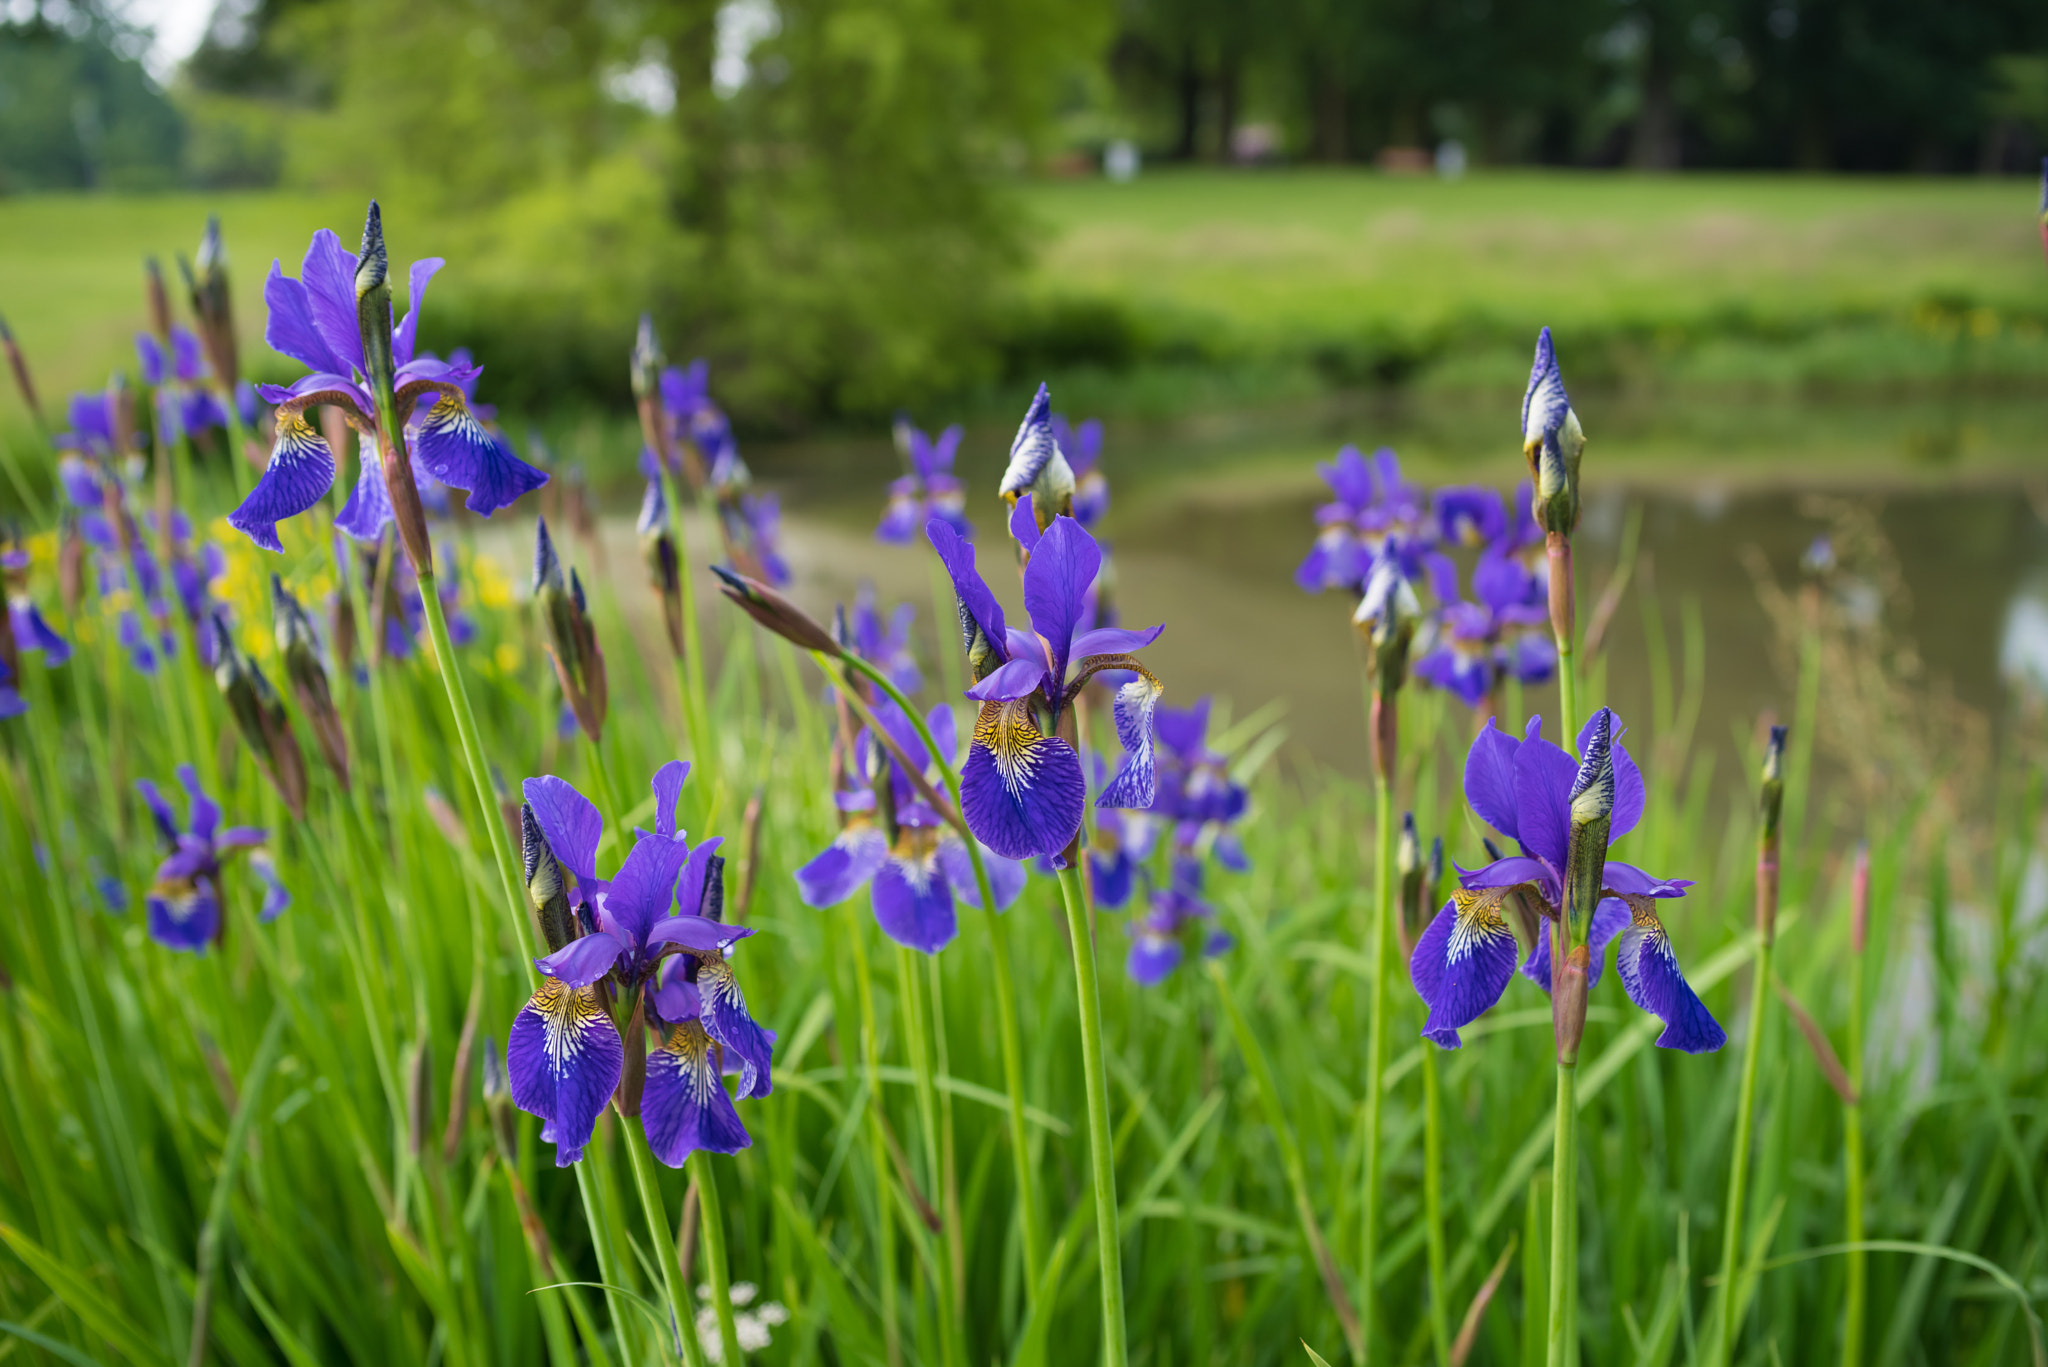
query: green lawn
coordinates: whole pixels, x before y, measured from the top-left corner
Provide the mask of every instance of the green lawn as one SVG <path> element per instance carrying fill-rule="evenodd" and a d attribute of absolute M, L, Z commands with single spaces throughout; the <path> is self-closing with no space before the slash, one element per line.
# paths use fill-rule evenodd
<path fill-rule="evenodd" d="M 2015 180 L 1495 172 L 1448 183 L 1354 171 L 1167 171 L 1121 186 L 1097 179 L 1026 184 L 1018 191 L 1038 248 L 1030 284 L 1044 298 L 1110 300 L 1145 333 L 1146 357 L 1196 354 L 1207 364 L 1313 357 L 1333 377 L 1423 371 L 1436 381 L 1511 383 L 1529 332 L 1546 321 L 1586 351 L 1573 371 L 1599 379 L 1646 369 L 1677 380 L 1862 382 L 2048 374 L 2048 277 L 2037 240 L 2031 185 Z M 310 231 L 325 224 L 352 234 L 361 210 L 353 197 L 249 192 L 214 195 L 43 197 L 0 200 L 0 305 L 52 393 L 94 383 L 123 359 L 143 315 L 140 260 L 191 250 L 210 209 L 223 214 L 247 339 L 261 335 L 260 282 L 273 256 L 294 267 Z M 434 242 L 397 242 L 400 259 L 428 253 Z"/>

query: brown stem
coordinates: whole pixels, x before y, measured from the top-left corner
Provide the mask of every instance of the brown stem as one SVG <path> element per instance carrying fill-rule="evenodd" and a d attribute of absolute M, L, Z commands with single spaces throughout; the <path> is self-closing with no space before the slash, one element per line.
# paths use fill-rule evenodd
<path fill-rule="evenodd" d="M 1575 603 L 1572 591 L 1572 548 L 1568 534 L 1555 531 L 1546 532 L 1546 550 L 1549 566 L 1548 602 L 1554 637 L 1561 642 L 1575 641 Z"/>

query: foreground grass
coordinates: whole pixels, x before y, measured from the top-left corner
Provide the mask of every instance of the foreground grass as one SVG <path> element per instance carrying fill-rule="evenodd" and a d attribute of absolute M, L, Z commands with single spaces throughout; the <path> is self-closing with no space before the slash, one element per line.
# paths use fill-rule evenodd
<path fill-rule="evenodd" d="M 661 1361 L 630 1296 L 614 1323 L 598 1295 L 531 1288 L 597 1277 L 574 1182 L 551 1167 L 534 1118 L 519 1116 L 513 1166 L 497 1161 L 464 1031 L 501 1036 L 530 983 L 494 897 L 495 878 L 433 670 L 419 655 L 380 666 L 387 714 L 348 690 L 358 787 L 352 802 L 320 771 L 307 823 L 292 824 L 240 745 L 210 681 L 185 659 L 153 681 L 130 671 L 111 642 L 113 599 L 63 623 L 80 652 L 59 670 L 26 664 L 31 712 L 1 728 L 0 957 L 10 977 L 1 1026 L 0 1329 L 28 1361 L 185 1362 L 195 1242 L 241 1097 L 253 1108 L 243 1164 L 230 1182 L 212 1361 L 570 1364 L 551 1298 L 578 1295 L 605 1352 Z M 645 775 L 679 752 L 696 760 L 682 818 L 694 838 L 725 834 L 735 877 L 756 882 L 740 970 L 753 1011 L 779 1034 L 775 1095 L 742 1106 L 755 1146 L 719 1166 L 734 1272 L 794 1312 L 757 1360 L 766 1364 L 885 1363 L 880 1268 L 897 1268 L 908 1364 L 944 1361 L 930 1271 L 954 1238 L 965 1277 L 965 1362 L 1091 1361 L 1098 1337 L 1073 986 L 1052 880 L 1037 877 L 1004 921 L 1017 960 L 1036 1163 L 1061 1267 L 1026 1315 L 982 932 L 974 920 L 936 961 L 950 1154 L 927 1154 L 900 1025 L 903 981 L 862 900 L 825 914 L 801 907 L 788 875 L 833 833 L 817 676 L 708 598 L 714 724 L 686 746 L 658 628 L 628 600 L 636 572 L 587 543 L 563 548 L 585 573 L 613 676 L 608 767 L 646 825 Z M 1270 1107 L 1209 978 L 1190 968 L 1151 992 L 1124 979 L 1122 917 L 1104 915 L 1105 1010 L 1135 1362 L 1298 1363 L 1300 1339 L 1338 1359 L 1340 1322 L 1310 1252 L 1303 1211 L 1329 1238 L 1346 1296 L 1377 1295 L 1392 1362 L 1425 1358 L 1420 1010 L 1401 983 L 1388 1071 L 1383 1251 L 1373 1269 L 1357 1267 L 1367 889 L 1368 795 L 1319 766 L 1259 767 L 1256 724 L 1224 732 L 1256 792 L 1249 875 L 1211 878 L 1220 922 L 1239 943 L 1218 965 L 1274 1080 Z M 1871 1256 L 1868 1337 L 1875 1363 L 2028 1361 L 2028 1317 L 1990 1276 L 1937 1255 L 1954 1247 L 2033 1280 L 2048 1249 L 2039 1188 L 2048 1119 L 2039 1104 L 2048 998 L 2024 954 L 2040 910 L 2020 892 L 2037 831 L 2031 770 L 1996 824 L 1954 824 L 1953 808 L 1811 795 L 1794 757 L 1780 975 L 1842 1048 L 1851 1032 L 1842 830 L 1868 831 L 1876 850 L 1865 1087 L 1869 1236 L 1917 1246 Z M 1584 1361 L 1659 1365 L 1707 1358 L 1738 1049 L 1695 1060 L 1650 1048 L 1656 1024 L 1627 1008 L 1610 973 L 1596 992 L 1583 1069 Z M 1497 1263 L 1505 1268 L 1470 1362 L 1540 1361 L 1551 1083 L 1548 1008 L 1520 983 L 1442 1064 L 1448 1300 L 1454 1325 Z M 1750 815 L 1708 805 L 1714 747 L 1697 737 L 1705 652 L 1693 616 L 1638 596 L 1658 685 L 1630 735 L 1651 783 L 1648 816 L 1623 851 L 1646 868 L 1702 880 L 1670 919 L 1689 976 L 1739 1044 L 1757 989 L 1747 981 Z M 1843 1259 L 1775 1264 L 1841 1238 L 1844 1109 L 1781 1011 L 1764 1046 L 1743 1362 L 1829 1362 L 1840 1351 Z M 276 924 L 257 924 L 252 880 L 230 871 L 227 943 L 201 958 L 168 954 L 141 933 L 139 901 L 158 857 L 130 782 L 191 760 L 234 822 L 263 822 L 298 903 Z M 508 780 L 554 771 L 595 790 L 585 747 L 554 738 L 558 700 L 529 614 L 488 566 L 464 555 L 463 604 L 480 633 L 463 652 L 489 755 Z M 1470 720 L 1424 695 L 1405 708 L 1406 804 L 1465 868 L 1484 858 L 1454 786 Z M 326 557 L 313 530 L 292 525 L 282 559 L 224 541 L 246 646 L 264 650 L 264 573 L 276 569 L 316 602 Z M 663 1257 L 631 1215 L 617 1124 L 594 1147 L 598 1218 L 628 1252 L 624 1291 L 653 1300 Z M 959 1226 L 931 1233 L 904 1174 L 954 1173 Z M 874 991 L 886 1088 L 870 1097 L 858 1072 L 863 990 Z M 515 1172 L 552 1237 L 553 1266 L 538 1266 L 520 1233 Z M 876 1165 L 855 1138 L 878 1103 L 908 1162 Z M 759 858 L 743 870 L 738 814 L 762 794 Z M 267 1030 L 282 1016 L 280 1055 L 262 1091 L 252 1078 Z M 1811 735 L 1818 687 L 1787 711 Z M 671 1220 L 685 1198 L 681 1174 L 663 1173 Z M 125 912 L 94 881 L 106 873 L 125 890 Z M 1549 706 L 1533 692 L 1503 718 Z"/>

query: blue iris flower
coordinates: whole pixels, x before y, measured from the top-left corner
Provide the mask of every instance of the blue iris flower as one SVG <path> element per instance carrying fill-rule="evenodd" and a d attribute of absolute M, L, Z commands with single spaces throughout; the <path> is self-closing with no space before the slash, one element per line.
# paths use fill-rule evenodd
<path fill-rule="evenodd" d="M 1445 1048 L 1459 1047 L 1459 1031 L 1498 1001 L 1515 971 L 1517 941 L 1501 911 L 1510 897 L 1535 899 L 1545 920 L 1520 971 L 1547 992 L 1550 987 L 1550 940 L 1546 924 L 1561 913 L 1572 827 L 1572 797 L 1581 789 L 1581 763 L 1541 736 L 1541 718 L 1531 718 L 1523 741 L 1516 741 L 1488 722 L 1468 753 L 1464 782 L 1468 803 L 1487 824 L 1519 843 L 1521 852 L 1460 875 L 1460 885 L 1419 937 L 1410 962 L 1413 985 L 1430 1010 L 1422 1034 Z M 1692 1053 L 1711 1052 L 1725 1044 L 1725 1033 L 1686 982 L 1655 905 L 1659 900 L 1683 897 L 1692 880 L 1657 878 L 1632 865 L 1607 858 L 1600 899 L 1586 936 L 1592 957 L 1588 987 L 1597 986 L 1608 945 L 1616 945 L 1617 969 L 1629 1000 L 1666 1024 L 1656 1044 Z M 1599 739 L 1610 736 L 1612 794 L 1609 843 L 1631 832 L 1643 814 L 1646 790 L 1638 767 L 1619 742 L 1620 724 L 1605 707 L 1589 719 L 1578 740 L 1582 752 L 1597 757 Z"/>
<path fill-rule="evenodd" d="M 932 437 L 910 423 L 907 417 L 899 416 L 893 429 L 898 450 L 909 470 L 889 485 L 889 499 L 875 534 L 878 540 L 894 544 L 912 544 L 918 531 L 934 516 L 945 520 L 961 537 L 972 540 L 973 527 L 964 514 L 965 498 L 964 487 L 952 471 L 964 430 L 956 423 Z"/>
<path fill-rule="evenodd" d="M 1469 708 L 1481 708 L 1502 680 L 1512 677 L 1526 684 L 1544 683 L 1556 669 L 1555 642 L 1548 630 L 1549 618 L 1545 586 L 1519 561 L 1509 556 L 1496 543 L 1482 552 L 1472 574 L 1472 601 L 1462 598 L 1455 569 L 1447 561 L 1431 566 L 1432 590 L 1440 605 L 1435 614 L 1434 643 L 1411 668 L 1415 677 L 1455 695 Z"/>
<path fill-rule="evenodd" d="M 738 1067 L 740 1098 L 769 1095 L 772 1035 L 751 1018 L 727 954 L 754 930 L 722 923 L 722 864 L 717 837 L 690 846 L 675 820 L 688 764 L 669 762 L 654 775 L 655 831 L 644 831 L 610 879 L 597 878 L 595 860 L 605 822 L 595 806 L 566 781 L 550 776 L 525 780 L 523 794 L 540 843 L 529 842 L 529 862 L 542 853 L 573 875 L 573 887 L 562 889 L 577 908 L 576 937 L 536 962 L 544 981 L 515 1019 L 506 1043 L 512 1095 L 517 1106 L 546 1120 L 543 1137 L 555 1145 L 558 1167 L 578 1161 L 603 1108 L 619 1085 L 627 1044 L 607 1005 L 615 1003 L 629 1019 L 637 1002 L 658 1040 L 648 1059 L 640 1114 L 655 1157 L 676 1167 L 694 1150 L 734 1153 L 751 1142 L 720 1079 L 728 1058 Z"/>
<path fill-rule="evenodd" d="M 1296 571 L 1296 584 L 1311 594 L 1337 588 L 1362 593 L 1372 564 L 1384 553 L 1392 552 L 1409 579 L 1420 576 L 1424 557 L 1436 543 L 1436 520 L 1419 486 L 1403 478 L 1395 452 L 1381 447 L 1368 461 L 1354 445 L 1341 448 L 1335 461 L 1318 466 L 1319 473 L 1337 497 L 1315 511 L 1319 530 L 1316 543 Z"/>
<path fill-rule="evenodd" d="M 982 703 L 962 777 L 963 815 L 974 834 L 1000 855 L 1015 859 L 1062 854 L 1080 831 L 1087 786 L 1074 746 L 1055 732 L 1071 700 L 1096 672 L 1117 668 L 1133 675 L 1116 693 L 1112 717 L 1126 755 L 1122 768 L 1097 798 L 1100 808 L 1149 808 L 1156 791 L 1151 719 L 1163 686 L 1131 654 L 1155 641 L 1164 627 L 1136 630 L 1108 627 L 1085 628 L 1089 595 L 1102 565 L 1102 553 L 1092 537 L 1071 517 L 1059 516 L 1028 549 L 1030 558 L 1024 573 L 1024 597 L 1032 631 L 1008 628 L 1001 608 L 975 568 L 975 549 L 940 518 L 927 523 L 926 533 L 953 581 L 966 651 L 975 682 L 965 695 Z M 1028 508 L 1035 495 L 1027 493 L 1018 506 Z"/>
<path fill-rule="evenodd" d="M 356 293 L 357 259 L 332 231 L 315 232 L 297 279 L 286 276 L 275 261 L 263 291 L 268 311 L 265 340 L 273 349 L 308 366 L 311 372 L 289 386 L 259 385 L 261 397 L 276 405 L 276 437 L 268 464 L 255 489 L 227 520 L 265 549 L 282 550 L 275 525 L 310 508 L 326 495 L 336 476 L 333 454 L 306 412 L 316 406 L 336 407 L 359 434 L 361 475 L 335 524 L 361 541 L 375 540 L 394 516 L 382 468 Z M 488 431 L 471 408 L 467 388 L 479 372 L 476 366 L 446 362 L 416 351 L 416 335 L 425 288 L 445 262 L 428 257 L 409 268 L 409 310 L 390 333 L 396 412 L 412 459 L 426 474 L 444 484 L 468 491 L 467 508 L 487 516 L 546 482 L 546 474 L 518 458 L 501 437 Z"/>
<path fill-rule="evenodd" d="M 220 825 L 221 809 L 204 791 L 192 766 L 182 765 L 176 774 L 187 795 L 187 821 L 181 826 L 170 803 L 151 779 L 137 779 L 135 787 L 150 811 L 168 855 L 159 866 L 146 898 L 149 935 L 170 950 L 197 952 L 219 942 L 225 930 L 220 887 L 223 860 L 234 852 L 251 851 L 250 865 L 267 886 L 259 918 L 267 923 L 282 913 L 292 902 L 267 854 L 257 849 L 268 837 L 261 828 Z"/>

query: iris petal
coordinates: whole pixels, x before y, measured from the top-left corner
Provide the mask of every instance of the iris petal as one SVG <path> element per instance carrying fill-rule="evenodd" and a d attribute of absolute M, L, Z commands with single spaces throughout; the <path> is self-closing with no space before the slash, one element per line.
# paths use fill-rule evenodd
<path fill-rule="evenodd" d="M 284 275 L 280 263 L 275 261 L 263 287 L 267 314 L 265 341 L 273 350 L 300 361 L 316 372 L 347 374 L 347 364 L 334 353 L 315 323 L 310 295 L 301 281 Z"/>
<path fill-rule="evenodd" d="M 470 492 L 465 507 L 486 517 L 546 483 L 549 475 L 519 459 L 504 441 L 482 427 L 459 394 L 441 392 L 418 427 L 413 448 L 420 465 L 437 481 Z"/>
<path fill-rule="evenodd" d="M 1634 1005 L 1664 1021 L 1666 1027 L 1655 1044 L 1693 1054 L 1717 1051 L 1726 1041 L 1726 1034 L 1683 977 L 1670 940 L 1649 899 L 1629 897 L 1630 925 L 1620 934 L 1616 965 L 1626 993 Z"/>
<path fill-rule="evenodd" d="M 558 979 L 548 978 L 516 1017 L 507 1039 L 506 1058 L 514 1103 L 523 1110 L 548 1120 L 559 1167 L 579 1160 L 597 1119 L 617 1086 L 623 1068 L 624 1044 L 592 985 L 574 989 Z"/>
<path fill-rule="evenodd" d="M 603 828 L 603 818 L 593 804 L 565 780 L 549 775 L 524 780 L 521 794 L 533 810 L 550 850 L 561 863 L 583 880 L 595 880 L 595 855 Z"/>
<path fill-rule="evenodd" d="M 1113 706 L 1115 728 L 1127 755 L 1123 766 L 1098 797 L 1097 807 L 1142 810 L 1151 808 L 1156 796 L 1156 777 L 1152 738 L 1153 711 L 1163 690 L 1158 681 L 1139 675 L 1118 689 Z"/>
<path fill-rule="evenodd" d="M 888 841 L 882 830 L 864 822 L 846 827 L 828 848 L 795 872 L 800 897 L 807 906 L 822 909 L 842 902 L 874 877 L 888 854 Z"/>
<path fill-rule="evenodd" d="M 1155 986 L 1172 973 L 1184 959 L 1184 948 L 1177 936 L 1160 935 L 1145 929 L 1135 934 L 1126 962 L 1126 968 L 1132 980 L 1142 986 Z"/>
<path fill-rule="evenodd" d="M 980 909 L 979 891 L 967 845 L 954 831 L 948 829 L 940 834 L 937 855 L 940 868 L 955 896 L 970 907 Z M 983 850 L 983 861 L 997 911 L 1007 910 L 1022 892 L 1027 876 L 1023 863 Z"/>
<path fill-rule="evenodd" d="M 768 1096 L 772 1090 L 771 1068 L 772 1036 L 751 1017 L 730 962 L 720 956 L 700 959 L 698 985 L 706 1030 L 741 1063 L 738 1095 L 742 1098 Z"/>
<path fill-rule="evenodd" d="M 183 883 L 168 885 L 161 883 L 152 889 L 146 900 L 148 932 L 158 943 L 174 951 L 201 953 L 214 939 L 220 928 L 220 904 L 210 886 L 204 883 Z"/>
<path fill-rule="evenodd" d="M 275 524 L 305 511 L 325 496 L 334 481 L 335 469 L 332 455 L 324 438 L 307 423 L 302 413 L 282 408 L 278 413 L 277 436 L 266 470 L 251 494 L 228 517 L 229 523 L 265 549 L 282 552 Z"/>
<path fill-rule="evenodd" d="M 1570 834 L 1569 794 L 1579 766 L 1558 746 L 1534 734 L 1515 751 L 1516 837 L 1529 853 L 1542 857 L 1561 870 L 1567 862 Z"/>
<path fill-rule="evenodd" d="M 1420 936 L 1410 962 L 1412 984 L 1430 1009 L 1421 1034 L 1444 1048 L 1460 1047 L 1458 1031 L 1498 1002 L 1514 972 L 1516 953 L 1515 937 L 1499 913 L 1506 889 L 1471 891 L 1457 890 Z"/>
<path fill-rule="evenodd" d="M 972 832 L 998 854 L 1015 860 L 1063 852 L 1080 826 L 1086 799 L 1086 786 L 1078 756 L 1064 739 L 1042 735 L 1025 703 L 987 702 L 979 714 L 968 759 L 962 774 L 963 813 Z"/>
<path fill-rule="evenodd" d="M 666 1166 L 681 1167 L 692 1151 L 734 1154 L 752 1143 L 723 1084 L 714 1055 L 714 1043 L 698 1020 L 687 1020 L 673 1027 L 661 1047 L 649 1054 L 641 1111 L 642 1123 L 651 1152 Z"/>
<path fill-rule="evenodd" d="M 896 943 L 934 955 L 956 938 L 957 924 L 952 892 L 945 877 L 941 876 L 935 856 L 909 857 L 890 856 L 875 876 L 872 892 L 874 915 L 885 934 Z"/>

